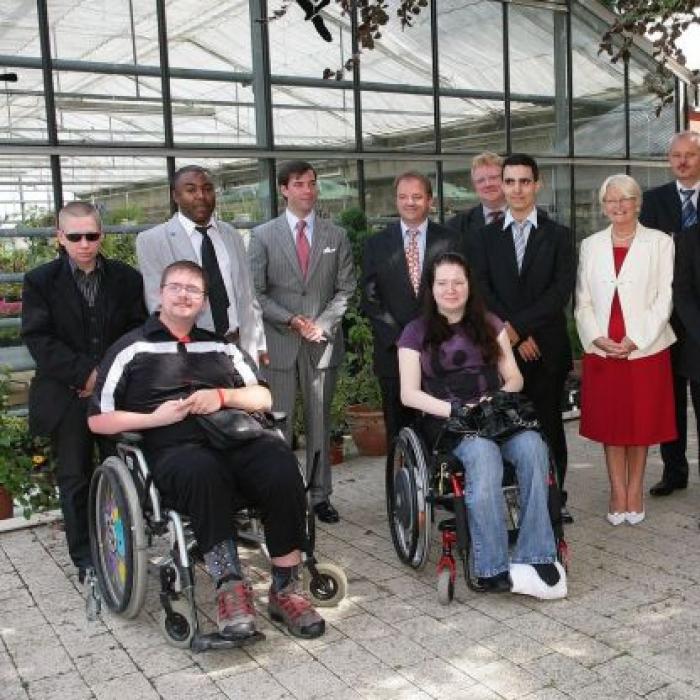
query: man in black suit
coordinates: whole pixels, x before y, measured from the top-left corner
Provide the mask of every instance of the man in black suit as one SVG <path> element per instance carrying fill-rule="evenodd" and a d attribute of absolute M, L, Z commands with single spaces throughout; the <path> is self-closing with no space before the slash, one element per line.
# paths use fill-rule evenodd
<path fill-rule="evenodd" d="M 490 152 L 484 152 L 475 156 L 472 161 L 471 172 L 472 182 L 480 203 L 467 211 L 459 213 L 446 222 L 447 226 L 459 232 L 462 237 L 464 248 L 468 251 L 478 231 L 488 223 L 493 223 L 503 219 L 505 213 L 506 205 L 502 184 L 502 169 L 503 159 L 497 154 Z"/>
<path fill-rule="evenodd" d="M 146 315 L 143 300 L 143 287 L 140 274 L 128 265 L 115 260 L 108 260 L 99 253 L 103 235 L 99 213 L 90 203 L 70 202 L 58 214 L 57 238 L 64 252 L 56 260 L 40 266 L 25 275 L 22 297 L 22 337 L 36 363 L 36 373 L 29 392 L 29 427 L 32 434 L 50 436 L 57 467 L 57 479 L 69 553 L 82 581 L 91 564 L 87 514 L 89 483 L 94 464 L 94 439 L 87 426 L 87 403 L 95 384 L 97 366 L 108 347 L 126 332 L 141 324 Z"/>
<path fill-rule="evenodd" d="M 388 441 L 392 440 L 401 428 L 411 422 L 412 412 L 401 404 L 396 342 L 404 327 L 418 315 L 422 273 L 433 256 L 449 250 L 461 252 L 457 237 L 454 232 L 429 220 L 428 215 L 433 201 L 431 181 L 421 173 L 410 171 L 401 174 L 395 179 L 396 204 L 400 219 L 366 241 L 363 255 L 362 306 L 372 325 L 374 341 L 374 369 L 380 384 Z"/>
<path fill-rule="evenodd" d="M 694 228 L 698 222 L 698 193 L 700 189 L 700 134 L 688 131 L 676 134 L 671 141 L 668 156 L 669 163 L 676 180 L 650 190 L 644 193 L 639 219 L 643 225 L 663 231 L 673 236 Z M 692 348 L 692 339 L 690 344 L 685 343 L 685 336 L 692 333 L 691 327 L 676 308 L 671 322 L 679 341 L 672 347 L 672 360 L 674 372 L 674 389 L 678 438 L 674 441 L 660 445 L 664 468 L 662 479 L 649 490 L 652 496 L 670 495 L 674 490 L 686 488 L 688 479 L 688 463 L 686 455 L 687 435 L 687 392 L 688 378 L 694 376 L 688 373 L 687 359 L 688 348 Z M 700 396 L 691 383 L 691 397 L 699 435 Z M 676 250 L 677 263 L 680 252 Z M 690 232 L 689 240 L 694 236 Z"/>
<path fill-rule="evenodd" d="M 479 231 L 472 252 L 476 276 L 489 309 L 504 321 L 515 356 L 524 378 L 524 391 L 533 403 L 552 450 L 557 469 L 559 484 L 563 487 L 567 463 L 567 449 L 561 413 L 561 400 L 565 380 L 572 365 L 571 349 L 567 331 L 565 310 L 572 293 L 575 277 L 575 264 L 571 232 L 543 215 L 536 209 L 536 197 L 541 185 L 537 163 L 531 156 L 515 154 L 504 159 L 503 174 L 503 188 L 508 207 L 503 222 L 490 224 Z M 561 513 L 567 522 L 572 520 L 565 507 Z"/>

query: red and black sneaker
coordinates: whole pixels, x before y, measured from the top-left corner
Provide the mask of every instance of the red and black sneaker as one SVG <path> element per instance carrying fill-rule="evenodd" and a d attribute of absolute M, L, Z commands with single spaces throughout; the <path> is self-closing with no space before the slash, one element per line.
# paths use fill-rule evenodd
<path fill-rule="evenodd" d="M 268 610 L 272 620 L 284 623 L 292 635 L 308 639 L 317 638 L 325 633 L 325 621 L 314 608 L 303 590 L 299 581 L 292 579 L 286 587 L 276 592 L 270 589 Z"/>
<path fill-rule="evenodd" d="M 223 584 L 216 594 L 217 608 L 217 622 L 219 633 L 222 637 L 237 639 L 243 639 L 256 635 L 255 620 L 255 612 L 252 587 L 245 581 L 228 581 Z"/>

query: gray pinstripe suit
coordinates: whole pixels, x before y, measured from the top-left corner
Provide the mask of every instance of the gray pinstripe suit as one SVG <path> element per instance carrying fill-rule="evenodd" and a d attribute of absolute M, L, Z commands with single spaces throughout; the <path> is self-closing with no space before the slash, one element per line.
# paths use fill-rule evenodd
<path fill-rule="evenodd" d="M 286 216 L 282 216 L 253 229 L 248 251 L 255 290 L 262 309 L 270 363 L 264 371 L 269 382 L 275 408 L 292 416 L 295 403 L 297 380 L 302 394 L 306 441 L 307 473 L 309 477 L 315 451 L 320 451 L 319 468 L 311 488 L 312 504 L 325 500 L 332 491 L 329 455 L 330 407 L 337 371 L 343 356 L 343 342 L 341 321 L 356 285 L 351 249 L 345 231 L 316 215 L 307 278 L 302 277 L 293 237 Z M 326 340 L 320 343 L 308 342 L 288 326 L 294 315 L 302 315 L 310 318 L 323 329 Z M 291 442 L 292 420 L 287 425 L 286 437 Z"/>

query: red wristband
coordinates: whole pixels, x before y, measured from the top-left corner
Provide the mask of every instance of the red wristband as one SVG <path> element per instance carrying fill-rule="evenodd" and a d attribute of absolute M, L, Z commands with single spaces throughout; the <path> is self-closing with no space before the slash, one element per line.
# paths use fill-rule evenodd
<path fill-rule="evenodd" d="M 224 407 L 225 403 L 225 397 L 224 390 L 221 388 L 216 388 L 217 393 L 220 401 L 220 409 Z"/>

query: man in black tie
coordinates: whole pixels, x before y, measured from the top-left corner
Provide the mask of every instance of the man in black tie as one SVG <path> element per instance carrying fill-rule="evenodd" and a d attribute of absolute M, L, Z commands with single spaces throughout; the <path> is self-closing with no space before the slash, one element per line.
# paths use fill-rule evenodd
<path fill-rule="evenodd" d="M 471 168 L 471 179 L 480 203 L 471 209 L 459 213 L 446 222 L 447 226 L 459 232 L 462 237 L 464 246 L 468 255 L 469 247 L 474 241 L 476 232 L 480 230 L 484 225 L 502 220 L 506 209 L 506 203 L 503 191 L 502 174 L 503 159 L 498 155 L 489 151 L 478 154 L 473 158 Z"/>
<path fill-rule="evenodd" d="M 367 239 L 363 255 L 362 306 L 372 325 L 374 341 L 374 369 L 380 384 L 388 442 L 392 440 L 401 428 L 411 422 L 413 413 L 401 404 L 396 342 L 404 327 L 419 314 L 422 272 L 434 256 L 449 251 L 464 253 L 458 236 L 455 232 L 427 219 L 433 202 L 431 180 L 421 173 L 410 171 L 401 174 L 395 179 L 396 205 L 401 220 L 390 224 L 383 230 Z"/>
<path fill-rule="evenodd" d="M 700 190 L 700 134 L 688 131 L 677 134 L 672 138 L 668 155 L 669 164 L 676 179 L 644 193 L 639 219 L 643 225 L 663 231 L 675 237 L 682 233 L 693 230 L 698 225 L 698 194 Z M 660 445 L 664 467 L 662 479 L 649 490 L 652 496 L 670 495 L 674 490 L 686 488 L 688 479 L 688 463 L 686 455 L 687 437 L 687 403 L 688 373 L 682 367 L 688 350 L 686 336 L 690 331 L 681 315 L 674 311 L 671 322 L 679 341 L 672 346 L 672 360 L 674 372 L 674 388 L 678 437 L 675 441 Z M 691 398 L 696 419 L 696 426 L 700 435 L 698 420 L 700 408 L 700 392 L 695 382 L 691 382 Z"/>
<path fill-rule="evenodd" d="M 503 221 L 487 225 L 478 232 L 472 249 L 475 272 L 488 308 L 504 321 L 517 363 L 524 379 L 524 392 L 533 403 L 551 448 L 557 470 L 559 485 L 563 487 L 567 464 L 567 448 L 561 413 L 561 400 L 565 380 L 573 364 L 565 312 L 573 290 L 575 275 L 575 264 L 572 238 L 569 229 L 554 222 L 536 208 L 536 198 L 541 185 L 538 166 L 533 158 L 524 154 L 513 154 L 503 161 L 503 185 L 508 208 Z M 565 521 L 572 521 L 565 507 L 561 513 Z"/>
<path fill-rule="evenodd" d="M 161 274 L 172 261 L 187 260 L 200 264 L 206 271 L 209 282 L 209 303 L 197 319 L 197 326 L 217 333 L 236 343 L 258 363 L 267 364 L 267 350 L 261 310 L 254 291 L 243 239 L 233 227 L 217 219 L 214 213 L 216 202 L 215 189 L 209 171 L 199 166 L 189 165 L 175 172 L 171 186 L 172 196 L 179 210 L 168 222 L 138 234 L 136 245 L 139 266 L 144 279 L 146 302 L 150 313 L 159 306 Z"/>

